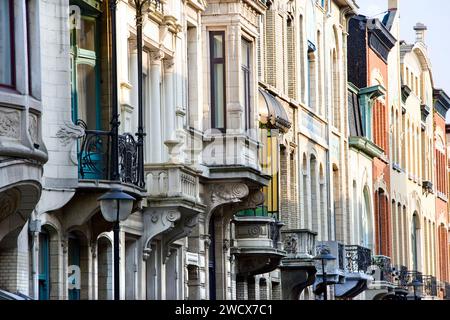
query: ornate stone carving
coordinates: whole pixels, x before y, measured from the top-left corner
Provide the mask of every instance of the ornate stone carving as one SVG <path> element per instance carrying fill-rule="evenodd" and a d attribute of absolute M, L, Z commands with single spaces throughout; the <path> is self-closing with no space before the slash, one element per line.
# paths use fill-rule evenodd
<path fill-rule="evenodd" d="M 179 220 L 181 216 L 180 212 L 175 210 L 170 210 L 162 208 L 160 209 L 154 209 L 149 212 L 144 210 L 144 226 L 147 231 L 146 236 L 146 241 L 144 245 L 144 261 L 148 258 L 151 251 L 151 242 L 154 237 L 174 227 L 175 221 Z"/>
<path fill-rule="evenodd" d="M 62 146 L 66 146 L 70 144 L 72 144 L 78 139 L 84 136 L 85 132 L 84 128 L 82 126 L 73 124 L 72 122 L 65 122 L 65 126 L 61 127 L 56 134 L 56 137 L 59 138 L 60 142 L 61 142 Z"/>
<path fill-rule="evenodd" d="M 233 213 L 240 211 L 249 209 L 253 209 L 263 204 L 265 199 L 264 194 L 262 191 L 258 190 L 252 190 L 247 198 L 241 202 L 234 205 L 232 209 Z"/>
<path fill-rule="evenodd" d="M 169 73 L 173 72 L 174 68 L 175 62 L 173 58 L 166 58 L 168 59 L 164 59 L 164 63 L 165 71 L 167 72 L 171 72 Z"/>
<path fill-rule="evenodd" d="M 165 55 L 163 51 L 162 50 L 158 50 L 156 51 L 151 51 L 150 55 L 150 59 L 151 63 L 160 63 L 163 58 L 164 60 Z"/>
<path fill-rule="evenodd" d="M 6 218 L 15 213 L 18 207 L 20 198 L 20 193 L 15 189 L 11 189 L 4 192 L 0 193 L 0 221 L 4 220 Z"/>
<path fill-rule="evenodd" d="M 232 184 L 215 184 L 211 185 L 211 195 L 210 199 L 211 201 L 211 205 L 215 207 L 221 204 L 228 203 L 234 203 L 239 202 L 245 197 L 249 194 L 249 190 L 248 186 L 242 183 L 234 183 Z"/>
<path fill-rule="evenodd" d="M 17 139 L 21 138 L 20 130 L 21 128 L 20 122 L 21 118 L 20 110 L 10 109 L 0 109 L 0 136 L 4 136 Z"/>
<path fill-rule="evenodd" d="M 34 144 L 38 144 L 38 117 L 36 114 L 30 113 L 29 116 L 29 122 L 28 131 L 32 141 Z"/>
<path fill-rule="evenodd" d="M 163 263 L 165 263 L 170 254 L 169 248 L 172 243 L 178 240 L 189 236 L 193 229 L 198 223 L 198 214 L 191 215 L 183 214 L 180 220 L 176 222 L 175 227 L 163 235 L 163 253 L 165 258 Z"/>
<path fill-rule="evenodd" d="M 293 234 L 289 234 L 285 239 L 283 244 L 284 248 L 285 251 L 289 254 L 295 254 L 297 253 L 297 249 L 298 241 L 297 236 Z"/>
<path fill-rule="evenodd" d="M 73 146 L 77 140 L 85 135 L 85 130 L 82 126 L 73 124 L 72 122 L 65 122 L 65 126 L 61 127 L 56 134 L 56 136 L 64 147 L 69 146 L 71 150 Z M 77 156 L 76 152 L 71 152 L 70 159 L 74 164 L 78 164 Z"/>

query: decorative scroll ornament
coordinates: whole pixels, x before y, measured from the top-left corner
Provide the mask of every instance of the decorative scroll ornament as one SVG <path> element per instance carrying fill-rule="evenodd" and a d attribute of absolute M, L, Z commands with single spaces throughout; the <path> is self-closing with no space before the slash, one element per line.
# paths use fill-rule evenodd
<path fill-rule="evenodd" d="M 211 207 L 215 207 L 221 204 L 230 203 L 236 203 L 241 201 L 245 197 L 249 194 L 249 189 L 247 185 L 240 183 L 233 184 L 215 184 L 211 185 Z"/>
<path fill-rule="evenodd" d="M 143 251 L 144 251 L 143 257 L 145 261 L 149 256 L 151 251 L 151 242 L 154 237 L 168 230 L 173 228 L 175 221 L 179 220 L 181 216 L 181 212 L 174 210 L 161 209 L 157 209 L 150 212 L 144 212 L 144 220 L 145 228 L 148 230 L 146 234 L 146 239 Z"/>
<path fill-rule="evenodd" d="M 70 159 L 73 164 L 78 164 L 77 155 L 74 149 L 73 151 L 73 146 L 77 140 L 85 135 L 85 128 L 81 125 L 76 125 L 71 122 L 65 122 L 65 126 L 61 127 L 56 134 L 56 136 L 64 147 L 69 146 L 71 151 L 70 155 Z"/>

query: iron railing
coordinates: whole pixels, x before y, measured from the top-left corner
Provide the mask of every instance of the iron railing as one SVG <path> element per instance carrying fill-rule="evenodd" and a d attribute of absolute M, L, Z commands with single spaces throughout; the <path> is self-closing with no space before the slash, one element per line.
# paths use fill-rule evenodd
<path fill-rule="evenodd" d="M 423 292 L 425 296 L 434 297 L 438 296 L 437 295 L 437 282 L 436 277 L 429 275 L 425 275 L 422 277 L 423 287 Z"/>
<path fill-rule="evenodd" d="M 398 287 L 396 288 L 407 290 L 408 288 L 408 271 L 406 266 L 397 266 L 392 268 L 393 283 Z"/>
<path fill-rule="evenodd" d="M 99 130 L 85 130 L 84 136 L 80 138 L 78 157 L 78 161 L 79 175 L 80 179 L 112 180 L 111 159 L 111 154 L 112 132 Z M 131 134 L 126 133 L 118 136 L 119 178 L 121 182 L 133 184 L 142 187 L 139 182 L 139 174 L 140 166 L 138 162 L 138 149 L 137 144 L 134 138 Z M 87 127 L 82 121 L 78 121 L 78 124 L 84 127 Z"/>
<path fill-rule="evenodd" d="M 372 257 L 372 267 L 376 267 L 373 271 L 375 276 L 375 282 L 379 282 L 392 284 L 394 279 L 393 278 L 393 272 L 391 262 L 391 258 L 386 256 L 378 255 Z"/>
<path fill-rule="evenodd" d="M 356 245 L 345 245 L 346 259 L 346 268 L 348 272 L 356 273 L 361 272 L 366 273 L 368 269 L 371 264 L 371 250 L 367 248 Z"/>
<path fill-rule="evenodd" d="M 446 282 L 445 283 L 445 292 L 444 299 L 446 300 L 450 300 L 450 283 Z"/>
<path fill-rule="evenodd" d="M 344 265 L 345 249 L 344 244 L 340 243 L 338 243 L 338 266 L 340 270 L 344 270 L 344 269 L 345 263 Z"/>

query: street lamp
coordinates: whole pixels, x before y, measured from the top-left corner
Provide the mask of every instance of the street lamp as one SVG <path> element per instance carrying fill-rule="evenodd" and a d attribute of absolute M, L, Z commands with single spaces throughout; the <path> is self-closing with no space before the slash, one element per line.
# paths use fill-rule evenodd
<path fill-rule="evenodd" d="M 324 289 L 324 299 L 326 302 L 327 298 L 327 283 L 326 264 L 328 261 L 332 261 L 337 259 L 333 256 L 328 248 L 320 248 L 320 253 L 313 258 L 315 260 L 319 260 L 321 261 L 322 269 L 322 273 Z"/>
<path fill-rule="evenodd" d="M 105 220 L 109 222 L 115 223 L 113 229 L 114 235 L 114 300 L 120 300 L 119 263 L 119 241 L 120 221 L 126 220 L 131 213 L 135 198 L 125 193 L 119 189 L 111 189 L 111 190 L 97 199 L 100 203 L 101 212 Z"/>
<path fill-rule="evenodd" d="M 414 294 L 414 300 L 420 300 L 420 299 L 417 295 L 417 288 L 422 286 L 423 284 L 417 277 L 416 279 L 412 281 L 411 286 L 413 286 Z"/>

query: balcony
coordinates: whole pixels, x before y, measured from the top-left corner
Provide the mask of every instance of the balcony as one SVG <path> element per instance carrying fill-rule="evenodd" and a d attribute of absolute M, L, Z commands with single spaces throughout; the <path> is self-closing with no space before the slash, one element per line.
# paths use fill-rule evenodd
<path fill-rule="evenodd" d="M 286 256 L 282 259 L 280 267 L 281 271 L 281 278 L 283 290 L 283 300 L 297 300 L 304 288 L 314 283 L 316 271 L 315 264 L 313 260 L 316 247 L 316 239 L 317 233 L 304 229 L 292 229 L 290 230 L 283 230 L 281 231 L 284 250 L 286 251 Z"/>
<path fill-rule="evenodd" d="M 265 216 L 235 216 L 232 221 L 234 225 L 234 237 L 232 245 L 231 252 L 236 258 L 237 262 L 237 273 L 247 275 L 255 275 L 269 272 L 275 270 L 279 265 L 282 258 L 286 256 L 286 252 L 282 250 L 281 237 L 280 229 L 284 225 L 273 218 Z"/>
<path fill-rule="evenodd" d="M 123 189 L 128 192 L 139 197 L 144 193 L 144 184 L 141 180 L 140 175 L 140 165 L 138 162 L 138 145 L 133 135 L 127 133 L 118 135 L 118 181 L 113 181 L 112 176 L 112 166 L 111 162 L 112 156 L 112 138 L 113 136 L 111 131 L 92 130 L 87 130 L 85 124 L 79 120 L 78 125 L 84 129 L 84 133 L 78 142 L 78 169 L 80 186 L 84 188 L 102 188 L 106 189 L 110 187 L 111 182 L 120 184 Z"/>
<path fill-rule="evenodd" d="M 336 296 L 342 298 L 353 298 L 355 297 L 367 289 L 369 282 L 373 280 L 373 279 L 367 272 L 372 263 L 372 258 L 370 249 L 355 245 L 347 245 L 345 248 L 345 272 L 346 270 L 345 279 L 345 283 L 336 285 Z"/>
<path fill-rule="evenodd" d="M 433 299 L 437 298 L 438 294 L 437 282 L 436 277 L 429 275 L 423 275 L 422 278 L 423 288 L 423 292 L 424 296 L 430 298 L 428 299 Z"/>
<path fill-rule="evenodd" d="M 345 281 L 345 248 L 343 244 L 339 242 L 335 241 L 322 241 L 317 243 L 316 248 L 316 255 L 323 248 L 327 248 L 334 257 L 336 257 L 336 260 L 328 261 L 326 267 L 326 281 L 325 281 L 327 285 L 338 284 L 343 284 Z M 320 294 L 324 291 L 323 282 L 324 284 L 322 268 L 320 264 L 320 261 L 316 262 L 316 280 L 314 284 L 314 290 L 315 294 Z"/>

